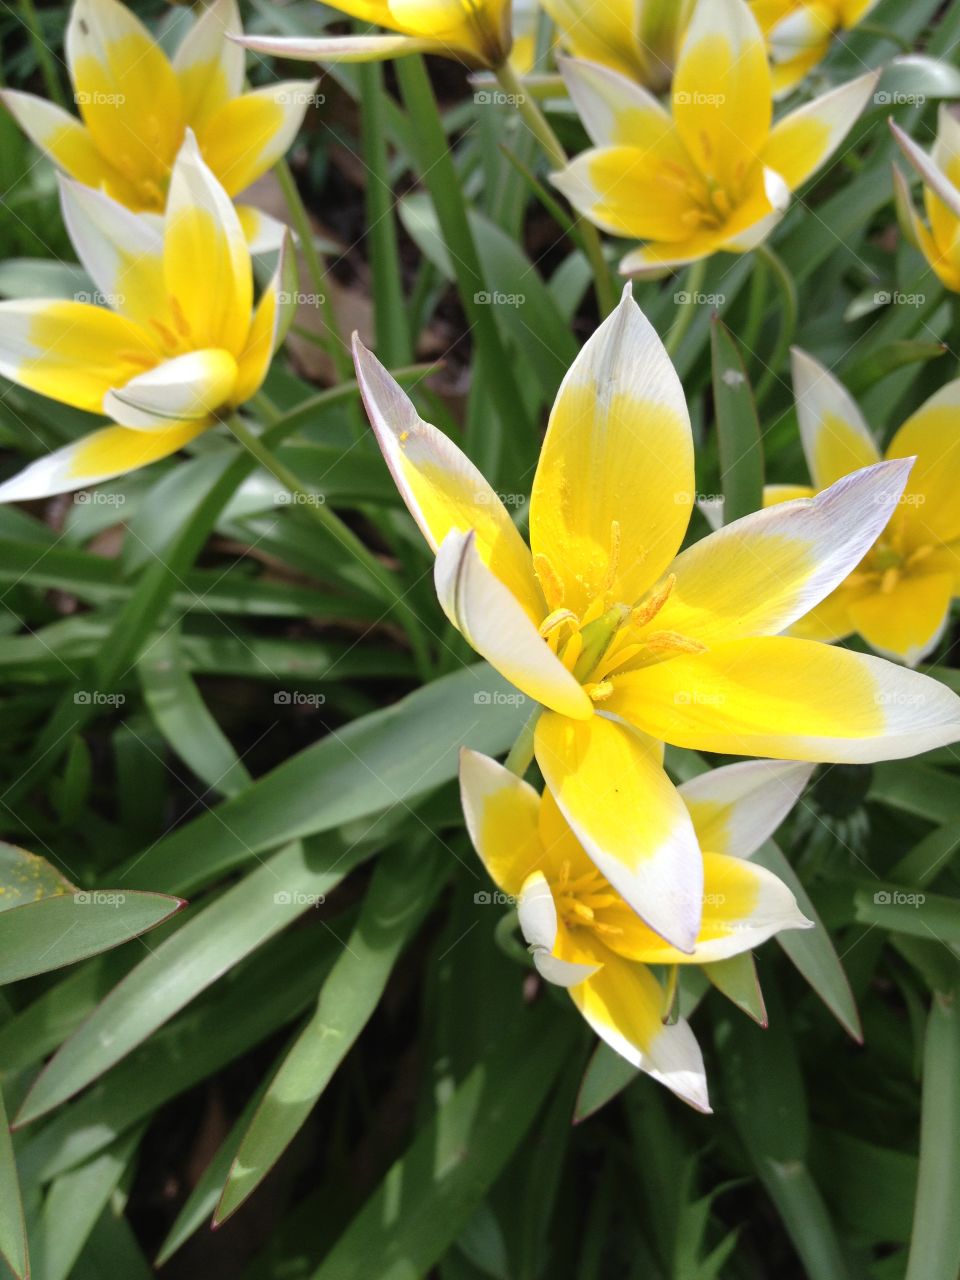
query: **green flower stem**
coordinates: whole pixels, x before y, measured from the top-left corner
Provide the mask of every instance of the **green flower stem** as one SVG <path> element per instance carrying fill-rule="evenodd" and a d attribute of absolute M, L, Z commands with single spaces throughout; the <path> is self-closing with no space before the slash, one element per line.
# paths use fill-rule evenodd
<path fill-rule="evenodd" d="M 794 337 L 797 320 L 797 293 L 793 277 L 781 259 L 764 243 L 753 249 L 757 259 L 765 264 L 780 292 L 782 308 L 781 320 L 776 344 L 763 375 L 758 381 L 755 394 L 758 405 L 763 400 L 779 379 L 777 371 L 785 360 Z"/>
<path fill-rule="evenodd" d="M 533 96 L 528 93 L 508 63 L 503 63 L 496 73 L 498 81 L 506 94 L 514 101 L 521 117 L 540 144 L 548 159 L 558 168 L 565 167 L 568 161 L 566 152 Z M 616 305 L 617 296 L 597 229 L 587 219 L 579 218 L 577 222 L 583 245 L 593 272 L 598 306 L 602 316 L 610 314 Z"/>
<path fill-rule="evenodd" d="M 19 0 L 18 6 L 20 11 L 21 19 L 29 34 L 36 58 L 42 74 L 48 98 L 61 107 L 67 106 L 53 54 L 44 39 L 36 9 L 33 0 Z"/>
<path fill-rule="evenodd" d="M 914 53 L 914 48 L 911 42 L 890 27 L 874 22 L 865 21 L 857 24 L 853 29 L 864 34 L 872 35 L 897 45 L 902 53 L 909 54 Z"/>
<path fill-rule="evenodd" d="M 430 669 L 430 661 L 419 620 L 398 590 L 389 572 L 357 536 L 317 495 L 304 488 L 294 474 L 238 415 L 234 415 L 224 420 L 225 424 L 248 453 L 292 495 L 313 520 L 362 566 L 373 583 L 378 597 L 391 607 L 408 636 L 421 678 L 426 677 Z M 279 421 L 272 424 L 272 428 L 279 426 Z"/>
<path fill-rule="evenodd" d="M 765 262 L 760 257 L 754 257 L 752 264 L 747 320 L 742 333 L 738 335 L 741 346 L 751 355 L 755 351 L 761 332 L 769 273 Z"/>
<path fill-rule="evenodd" d="M 518 914 L 515 908 L 500 916 L 495 928 L 494 935 L 495 942 L 503 954 L 527 968 L 530 967 L 531 960 L 529 952 L 518 940 L 516 935 L 519 927 Z"/>
<path fill-rule="evenodd" d="M 543 709 L 539 705 L 531 714 L 521 730 L 505 761 L 505 767 L 521 778 L 525 775 L 534 757 L 535 729 Z"/>
<path fill-rule="evenodd" d="M 274 168 L 297 235 L 314 291 L 320 299 L 324 322 L 329 334 L 328 348 L 339 379 L 346 381 L 352 376 L 352 363 L 348 347 L 342 339 L 329 287 L 325 265 L 316 246 L 308 215 L 295 181 L 286 160 L 280 160 Z"/>
<path fill-rule="evenodd" d="M 680 313 L 667 334 L 664 343 L 667 352 L 671 357 L 675 355 L 696 314 L 695 296 L 701 291 L 705 276 L 708 259 L 702 258 L 690 264 L 685 275 L 683 292 L 690 295 L 688 301 L 681 305 Z"/>

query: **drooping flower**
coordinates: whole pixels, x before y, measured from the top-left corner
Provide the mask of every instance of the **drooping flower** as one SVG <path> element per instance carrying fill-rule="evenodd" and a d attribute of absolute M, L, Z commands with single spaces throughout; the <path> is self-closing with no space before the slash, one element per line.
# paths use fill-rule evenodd
<path fill-rule="evenodd" d="M 946 288 L 960 293 L 960 122 L 945 104 L 941 104 L 938 115 L 938 131 L 932 152 L 929 156 L 891 119 L 890 126 L 902 151 L 923 181 L 923 199 L 929 226 L 925 224 L 917 213 L 906 181 L 898 168 L 894 165 L 894 182 L 899 218 L 905 232 L 920 251 Z"/>
<path fill-rule="evenodd" d="M 602 5 L 587 3 L 583 0 L 543 0 L 543 6 L 555 22 L 562 47 L 573 56 L 606 66 L 658 93 L 666 90 L 671 80 L 681 37 L 689 21 L 696 0 L 610 0 Z"/>
<path fill-rule="evenodd" d="M 774 95 L 780 96 L 795 88 L 826 55 L 835 36 L 842 31 L 849 31 L 862 21 L 878 0 L 750 0 L 751 8 L 767 41 L 772 70 Z"/>
<path fill-rule="evenodd" d="M 163 222 L 133 213 L 103 193 L 61 178 L 63 214 L 72 242 L 105 305 L 75 300 L 0 301 L 0 373 L 22 386 L 70 406 L 108 417 L 112 423 L 38 460 L 0 486 L 0 501 L 26 500 L 77 489 L 138 468 L 175 452 L 259 390 L 283 334 L 292 255 L 282 249 L 280 263 L 255 307 L 250 251 L 233 203 L 201 157 L 196 140 L 189 131 L 173 167 Z"/>
<path fill-rule="evenodd" d="M 225 36 L 242 30 L 236 0 L 214 0 L 188 31 L 171 61 L 141 21 L 119 0 L 74 0 L 65 40 L 65 52 L 80 120 L 47 100 L 17 90 L 3 90 L 1 97 L 25 133 L 69 176 L 108 195 L 133 211 L 159 213 L 164 210 L 172 167 L 188 129 L 194 132 L 204 159 L 230 197 L 235 197 L 263 174 L 289 149 L 315 91 L 315 81 L 289 81 L 244 93 L 244 51 Z M 283 229 L 252 207 L 241 206 L 241 218 L 250 242 L 258 247 L 278 244 Z"/>
<path fill-rule="evenodd" d="M 832 642 L 857 632 L 874 650 L 913 666 L 935 647 L 949 619 L 952 600 L 960 590 L 960 380 L 951 381 L 934 394 L 899 428 L 883 456 L 855 401 L 828 371 L 805 352 L 793 350 L 793 381 L 801 436 L 813 486 L 770 486 L 765 492 L 765 505 L 817 493 L 853 470 L 881 460 L 917 456 L 907 486 L 879 539 L 847 578 L 794 628 L 794 634 Z"/>
<path fill-rule="evenodd" d="M 780 931 L 812 926 L 799 910 L 791 890 L 771 872 L 747 860 L 778 827 L 806 784 L 812 766 L 766 761 L 747 762 L 716 769 L 678 787 L 703 850 L 703 915 L 692 952 L 678 951 L 649 929 L 594 865 L 548 790 L 542 794 L 490 758 L 465 749 L 461 754 L 460 782 L 463 807 L 472 842 L 498 889 L 517 902 L 519 922 L 541 977 L 567 988 L 574 1003 L 594 1031 L 617 1052 L 702 1111 L 709 1108 L 702 1057 L 690 1027 L 683 1019 L 665 1026 L 665 993 L 648 965 L 710 964 L 750 951 Z"/>
<path fill-rule="evenodd" d="M 408 396 L 355 338 L 357 372 L 368 413 L 397 486 L 436 556 L 435 581 L 443 611 L 482 657 L 544 710 L 536 723 L 535 752 L 544 779 L 597 869 L 654 931 L 680 950 L 692 951 L 700 928 L 703 862 L 689 815 L 662 766 L 662 743 L 715 752 L 791 759 L 860 762 L 911 755 L 960 737 L 960 698 L 937 682 L 886 661 L 779 634 L 828 595 L 860 561 L 890 519 L 909 472 L 910 461 L 883 462 L 840 481 L 814 499 L 803 499 L 745 517 L 678 554 L 691 513 L 694 485 L 692 436 L 683 391 L 661 342 L 630 296 L 628 287 L 618 308 L 592 336 L 564 378 L 549 423 L 532 489 L 529 550 L 498 496 L 451 440 L 420 418 Z"/>
<path fill-rule="evenodd" d="M 620 270 L 626 274 L 657 273 L 722 251 L 737 253 L 751 250 L 765 239 L 787 209 L 792 194 L 829 159 L 849 132 L 873 90 L 878 73 L 868 73 L 800 107 L 772 126 L 772 86 L 763 38 L 744 0 L 700 0 L 683 41 L 672 88 L 672 113 L 641 86 L 605 67 L 572 59 L 563 61 L 564 78 L 593 145 L 551 178 L 577 210 L 596 225 L 612 234 L 647 242 L 624 258 Z"/>
<path fill-rule="evenodd" d="M 431 53 L 455 59 L 475 67 L 498 69 L 511 54 L 511 0 L 332 0 L 331 7 L 350 17 L 384 28 L 388 34 L 343 35 L 319 38 L 245 36 L 237 41 L 248 49 L 281 57 L 320 62 L 360 62 L 390 59 L 416 53 Z"/>

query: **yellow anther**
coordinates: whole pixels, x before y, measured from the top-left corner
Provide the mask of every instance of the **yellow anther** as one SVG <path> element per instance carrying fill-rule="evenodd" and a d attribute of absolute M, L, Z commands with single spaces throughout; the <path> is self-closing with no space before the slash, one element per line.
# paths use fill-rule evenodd
<path fill-rule="evenodd" d="M 595 702 L 600 702 L 609 698 L 615 689 L 613 685 L 608 679 L 593 683 L 589 683 L 583 686 L 585 691 L 590 699 Z"/>
<path fill-rule="evenodd" d="M 575 899 L 571 904 L 571 910 L 574 915 L 584 922 L 592 924 L 594 921 L 594 912 L 585 904 L 581 901 Z"/>
<path fill-rule="evenodd" d="M 576 624 L 578 620 L 576 615 L 569 609 L 560 608 L 555 610 L 547 616 L 539 626 L 539 633 L 544 639 L 565 623 L 571 623 Z"/>
<path fill-rule="evenodd" d="M 630 624 L 635 627 L 642 627 L 648 624 L 661 610 L 671 595 L 676 583 L 676 575 L 671 573 L 664 581 L 635 606 L 630 615 Z"/>
<path fill-rule="evenodd" d="M 911 553 L 907 561 L 908 567 L 913 567 L 924 560 L 933 553 L 934 549 L 933 544 L 928 544 L 917 548 Z"/>
<path fill-rule="evenodd" d="M 190 328 L 185 315 L 179 301 L 172 293 L 169 298 L 169 303 L 172 316 L 177 330 L 183 338 L 190 338 Z"/>
<path fill-rule="evenodd" d="M 884 571 L 881 578 L 881 592 L 884 594 L 891 594 L 897 586 L 900 576 L 900 570 L 896 567 L 891 567 Z"/>
<path fill-rule="evenodd" d="M 571 636 L 560 655 L 561 661 L 568 670 L 572 672 L 581 655 L 583 648 L 583 639 L 581 631 L 576 631 Z"/>
<path fill-rule="evenodd" d="M 410 436 L 410 432 L 407 430 L 403 430 L 399 435 L 398 439 L 401 446 L 404 446 L 408 440 Z"/>
<path fill-rule="evenodd" d="M 553 612 L 559 608 L 563 601 L 564 595 L 564 588 L 562 580 L 557 573 L 548 557 L 540 552 L 533 556 L 534 571 L 538 579 L 549 609 Z"/>
<path fill-rule="evenodd" d="M 653 633 L 645 638 L 645 644 L 650 648 L 661 651 L 670 651 L 686 653 L 697 653 L 706 651 L 706 646 L 695 640 L 677 632 L 664 630 Z"/>

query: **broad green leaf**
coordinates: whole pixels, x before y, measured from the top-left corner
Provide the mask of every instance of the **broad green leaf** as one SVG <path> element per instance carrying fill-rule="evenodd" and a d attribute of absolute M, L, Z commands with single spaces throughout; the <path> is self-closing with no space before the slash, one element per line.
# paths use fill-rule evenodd
<path fill-rule="evenodd" d="M 631 1083 L 642 1073 L 603 1042 L 598 1042 L 590 1058 L 577 1097 L 573 1122 L 579 1123 L 591 1116 Z"/>
<path fill-rule="evenodd" d="M 399 952 L 425 915 L 443 881 L 442 859 L 436 849 L 426 848 L 419 838 L 380 858 L 355 926 L 320 993 L 315 1012 L 282 1061 L 240 1145 L 215 1216 L 217 1224 L 229 1217 L 254 1191 L 295 1136 L 376 1007 Z"/>
<path fill-rule="evenodd" d="M 767 1017 L 753 956 L 751 952 L 744 952 L 725 960 L 701 966 L 703 972 L 714 986 L 751 1018 L 764 1028 L 767 1024 Z"/>
<path fill-rule="evenodd" d="M 836 1130 L 820 1130 L 815 1132 L 810 1161 L 828 1199 L 844 1227 L 859 1238 L 882 1244 L 906 1243 L 910 1237 L 917 1178 L 918 1163 L 916 1155 L 865 1141 Z M 862 1176 L 869 1169 L 869 1177 Z"/>
<path fill-rule="evenodd" d="M 18 1176 L 3 1096 L 0 1091 L 0 1258 L 5 1259 L 18 1280 L 27 1280 L 29 1273 L 27 1242 Z"/>
<path fill-rule="evenodd" d="M 742 358 L 735 342 L 724 325 L 715 318 L 711 333 L 713 397 L 724 495 L 724 522 L 729 523 L 761 508 L 764 479 L 763 448 L 753 395 Z"/>
<path fill-rule="evenodd" d="M 939 941 L 956 955 L 960 955 L 960 910 L 956 899 L 917 890 L 903 886 L 878 881 L 868 889 L 857 890 L 854 901 L 856 921 L 880 926 L 891 931 Z"/>

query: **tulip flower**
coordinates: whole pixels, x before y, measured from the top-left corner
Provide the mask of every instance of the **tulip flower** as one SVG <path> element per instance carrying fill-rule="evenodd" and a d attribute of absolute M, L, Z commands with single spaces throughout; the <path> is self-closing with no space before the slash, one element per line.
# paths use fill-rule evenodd
<path fill-rule="evenodd" d="M 625 257 L 620 268 L 624 274 L 654 274 L 704 258 L 718 251 L 737 253 L 753 249 L 765 239 L 787 209 L 792 194 L 829 159 L 848 133 L 872 93 L 878 73 L 869 73 L 800 107 L 772 126 L 771 76 L 762 35 L 744 0 L 700 0 L 682 43 L 672 89 L 672 113 L 642 87 L 606 67 L 573 59 L 564 60 L 562 70 L 572 98 L 594 145 L 553 175 L 553 181 L 577 210 L 597 226 L 615 235 L 648 242 Z"/>
<path fill-rule="evenodd" d="M 250 253 L 235 206 L 202 158 L 190 131 L 174 164 L 163 222 L 131 212 L 103 193 L 61 178 L 63 215 L 75 248 L 105 305 L 75 300 L 0 301 L 0 373 L 20 385 L 62 403 L 110 418 L 111 423 L 35 462 L 0 486 L 0 501 L 31 499 L 73 490 L 134 470 L 175 452 L 259 390 L 283 333 L 289 254 L 285 254 L 255 307 Z"/>
<path fill-rule="evenodd" d="M 215 0 L 186 33 L 172 61 L 136 16 L 118 0 L 75 0 L 66 32 L 66 58 L 81 119 L 40 97 L 14 90 L 3 90 L 2 99 L 26 134 L 66 174 L 137 212 L 163 212 L 172 168 L 188 128 L 195 134 L 205 161 L 230 197 L 236 196 L 267 171 L 290 147 L 314 94 L 315 81 L 282 82 L 244 93 L 244 52 L 225 35 L 242 30 L 236 0 Z M 276 247 L 283 233 L 278 223 L 246 205 L 240 217 L 254 247 Z"/>
<path fill-rule="evenodd" d="M 668 89 L 681 37 L 693 10 L 695 0 L 611 0 L 601 6 L 586 3 L 582 0 L 543 0 L 543 6 L 556 24 L 561 45 L 573 56 L 606 66 L 658 93 Z"/>
<path fill-rule="evenodd" d="M 897 431 L 883 456 L 855 401 L 824 367 L 801 350 L 793 350 L 793 380 L 801 438 L 814 486 L 771 486 L 763 498 L 768 506 L 788 498 L 814 495 L 854 469 L 887 459 L 917 456 L 908 484 L 879 539 L 846 579 L 793 629 L 794 634 L 832 642 L 857 633 L 876 651 L 913 666 L 936 646 L 949 620 L 951 602 L 960 589 L 960 380 L 949 382 L 926 401 Z"/>
<path fill-rule="evenodd" d="M 386 29 L 386 34 L 345 35 L 319 38 L 244 36 L 237 41 L 246 48 L 280 57 L 321 62 L 362 62 L 390 59 L 416 53 L 432 53 L 464 62 L 470 66 L 497 70 L 511 54 L 511 0 L 337 0 L 333 0 L 329 6 L 348 16 Z"/>
<path fill-rule="evenodd" d="M 935 681 L 877 658 L 779 634 L 828 595 L 862 559 L 892 515 L 909 473 L 910 460 L 885 461 L 842 480 L 815 498 L 785 503 L 735 522 L 678 555 L 694 504 L 692 432 L 682 388 L 661 342 L 626 288 L 620 305 L 592 336 L 565 376 L 552 412 L 532 488 L 529 550 L 497 494 L 451 440 L 420 418 L 406 394 L 355 337 L 354 346 L 359 384 L 373 428 L 398 488 L 436 557 L 435 581 L 442 609 L 478 653 L 544 710 L 535 724 L 535 755 L 548 787 L 597 869 L 652 929 L 681 951 L 692 952 L 699 932 L 703 867 L 693 825 L 662 764 L 663 743 L 712 752 L 801 760 L 862 762 L 910 755 L 960 738 L 960 698 Z"/>
<path fill-rule="evenodd" d="M 812 766 L 766 761 L 746 762 L 713 770 L 677 788 L 704 851 L 703 916 L 692 952 L 678 951 L 649 929 L 597 869 L 548 790 L 541 796 L 528 784 L 487 756 L 463 749 L 460 776 L 463 807 L 472 843 L 497 887 L 517 903 L 519 923 L 539 973 L 546 980 L 567 988 L 575 1005 L 596 1034 L 633 1065 L 651 1075 L 699 1110 L 710 1111 L 701 1053 L 689 1025 L 683 1019 L 666 1026 L 664 992 L 648 965 L 709 964 L 752 950 L 780 931 L 813 926 L 801 913 L 790 889 L 771 872 L 747 860 L 779 826 L 804 787 Z"/>
<path fill-rule="evenodd" d="M 795 88 L 826 55 L 837 32 L 852 30 L 873 8 L 878 0 L 750 0 L 752 10 L 766 39 L 771 62 L 774 94 L 780 96 Z"/>
<path fill-rule="evenodd" d="M 923 181 L 923 197 L 929 226 L 925 225 L 915 210 L 906 182 L 899 170 L 894 166 L 894 180 L 899 218 L 906 234 L 920 251 L 943 284 L 953 292 L 960 292 L 960 122 L 945 104 L 941 104 L 938 116 L 938 131 L 932 154 L 928 155 L 891 120 L 890 126 L 901 149 Z"/>

